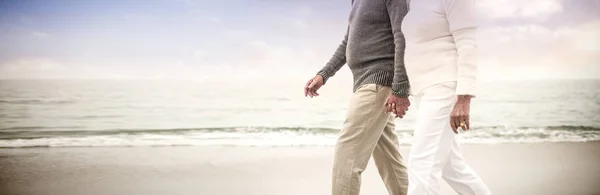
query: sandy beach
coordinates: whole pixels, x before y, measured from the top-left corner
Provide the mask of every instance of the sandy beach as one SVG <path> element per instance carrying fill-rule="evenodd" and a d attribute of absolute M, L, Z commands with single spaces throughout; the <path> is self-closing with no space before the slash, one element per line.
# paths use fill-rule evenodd
<path fill-rule="evenodd" d="M 228 195 L 326 195 L 330 193 L 330 174 L 333 147 L 307 147 L 303 148 L 279 147 L 133 147 L 129 148 L 52 148 L 0 149 L 0 195 L 104 195 L 113 194 L 144 195 L 163 194 Z M 586 143 L 545 143 L 535 144 L 463 145 L 465 156 L 488 184 L 495 195 L 589 195 L 600 194 L 600 141 Z M 363 183 L 361 194 L 371 195 L 387 193 L 372 161 L 363 176 Z M 442 189 L 444 195 L 456 194 L 445 183 Z M 409 148 L 404 146 L 401 151 L 406 155 Z"/>

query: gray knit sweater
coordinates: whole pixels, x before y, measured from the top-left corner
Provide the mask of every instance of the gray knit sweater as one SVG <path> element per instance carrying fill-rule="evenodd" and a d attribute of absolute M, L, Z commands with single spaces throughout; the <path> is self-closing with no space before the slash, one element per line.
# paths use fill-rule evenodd
<path fill-rule="evenodd" d="M 339 46 L 330 61 L 317 73 L 323 77 L 325 82 L 337 72 L 344 64 L 348 64 L 353 75 L 354 83 L 353 92 L 360 86 L 366 84 L 376 84 L 392 87 L 393 94 L 402 97 L 407 97 L 409 94 L 409 81 L 404 66 L 404 56 L 405 42 L 404 37 L 401 31 L 401 24 L 404 17 L 407 13 L 408 8 L 405 0 L 353 0 L 352 5 L 352 9 L 349 18 L 348 30 L 342 42 Z"/>

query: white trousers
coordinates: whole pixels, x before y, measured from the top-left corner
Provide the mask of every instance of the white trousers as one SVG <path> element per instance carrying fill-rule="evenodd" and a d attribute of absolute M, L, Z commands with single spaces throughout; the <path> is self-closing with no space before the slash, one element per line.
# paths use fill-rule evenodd
<path fill-rule="evenodd" d="M 408 162 L 409 183 L 408 188 L 408 195 L 439 195 L 440 182 L 442 178 L 460 195 L 490 195 L 491 193 L 489 189 L 475 172 L 470 168 L 462 157 L 459 145 L 455 139 L 455 135 L 450 126 L 450 115 L 456 101 L 456 82 L 447 82 L 430 87 L 426 89 L 421 93 L 417 94 L 415 103 L 418 107 L 418 111 L 416 125 Z"/>

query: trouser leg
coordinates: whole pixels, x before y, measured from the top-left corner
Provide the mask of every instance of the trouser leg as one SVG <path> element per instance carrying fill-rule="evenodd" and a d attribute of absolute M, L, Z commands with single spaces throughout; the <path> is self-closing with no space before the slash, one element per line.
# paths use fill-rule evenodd
<path fill-rule="evenodd" d="M 364 170 L 379 140 L 389 118 L 390 114 L 386 112 L 384 104 L 391 93 L 391 88 L 372 84 L 368 84 L 362 86 L 352 95 L 344 126 L 337 141 L 334 157 L 332 191 L 332 195 L 358 195 L 360 190 L 361 178 L 361 174 Z"/>
<path fill-rule="evenodd" d="M 491 193 L 489 189 L 482 180 L 470 167 L 463 158 L 461 152 L 460 147 L 456 140 L 454 140 L 451 149 L 447 162 L 442 171 L 442 177 L 458 194 L 465 195 L 490 195 Z"/>
<path fill-rule="evenodd" d="M 459 146 L 450 125 L 450 115 L 456 101 L 455 87 L 455 83 L 445 83 L 431 87 L 423 92 L 417 99 L 416 103 L 419 107 L 415 131 L 408 164 L 409 180 L 408 195 L 438 195 L 440 186 L 439 184 L 442 177 L 446 180 L 453 189 L 462 195 L 487 195 L 491 194 L 489 189 L 465 162 L 462 157 Z"/>
<path fill-rule="evenodd" d="M 454 88 L 444 85 L 437 85 L 425 90 L 421 95 L 416 97 L 418 106 L 417 117 L 410 154 L 408 162 L 409 182 L 408 195 L 435 195 L 439 194 L 440 182 L 443 168 L 448 158 L 455 135 L 450 126 L 450 114 L 456 101 L 456 97 Z"/>
<path fill-rule="evenodd" d="M 408 186 L 408 177 L 406 167 L 403 162 L 403 158 L 399 151 L 399 143 L 395 128 L 395 116 L 390 116 L 386 126 L 378 142 L 372 155 L 378 171 L 386 186 L 390 195 L 406 195 Z"/>

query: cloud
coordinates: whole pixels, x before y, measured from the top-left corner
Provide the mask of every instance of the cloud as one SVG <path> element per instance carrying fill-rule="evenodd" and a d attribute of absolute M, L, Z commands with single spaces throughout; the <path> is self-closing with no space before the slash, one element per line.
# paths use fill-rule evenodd
<path fill-rule="evenodd" d="M 205 56 L 205 52 L 201 50 L 194 50 L 193 52 L 192 50 L 192 55 L 194 58 L 198 58 L 201 59 Z"/>
<path fill-rule="evenodd" d="M 545 19 L 549 17 L 550 15 L 554 14 L 559 13 L 562 11 L 563 7 L 562 3 L 560 1 L 556 0 L 532 0 L 528 2 L 526 2 L 520 10 L 520 15 L 522 15 L 522 17 L 529 18 L 534 18 Z"/>
<path fill-rule="evenodd" d="M 211 13 L 211 12 L 212 11 L 203 9 L 195 8 L 194 8 L 189 11 L 189 12 L 195 20 L 201 23 L 216 24 L 222 24 L 224 20 L 224 19 L 216 14 Z"/>
<path fill-rule="evenodd" d="M 197 4 L 198 3 L 194 0 L 167 0 L 170 1 L 180 2 L 188 6 L 196 6 Z"/>
<path fill-rule="evenodd" d="M 223 20 L 221 18 L 214 16 L 207 16 L 206 15 L 205 20 L 211 23 L 219 24 L 222 23 Z"/>
<path fill-rule="evenodd" d="M 596 43 L 600 43 L 600 20 L 577 25 L 552 28 L 537 24 L 502 26 L 487 26 L 479 29 L 478 34 L 481 70 L 483 75 L 492 76 L 502 73 L 503 77 L 528 78 L 553 78 L 558 77 L 577 78 L 579 74 L 588 72 L 588 74 L 581 76 L 586 78 L 599 76 L 590 75 L 589 71 L 597 70 L 600 62 L 600 46 Z"/>
<path fill-rule="evenodd" d="M 39 32 L 33 31 L 35 32 L 31 32 L 31 35 L 34 37 L 42 39 L 45 38 L 49 37 L 49 34 L 44 32 Z"/>
<path fill-rule="evenodd" d="M 294 29 L 301 30 L 308 30 L 310 29 L 310 25 L 308 24 L 307 20 L 299 18 L 297 19 L 291 19 L 289 22 Z"/>
<path fill-rule="evenodd" d="M 0 65 L 0 78 L 25 78 L 56 77 L 60 77 L 59 73 L 65 70 L 65 68 L 63 64 L 55 60 L 44 58 L 31 58 L 27 59 L 23 59 L 11 61 Z"/>
<path fill-rule="evenodd" d="M 277 63 L 281 61 L 279 60 L 291 59 L 292 55 L 292 49 L 286 46 L 280 45 L 267 44 L 264 40 L 254 40 L 246 43 L 244 50 L 246 50 L 242 56 L 242 61 L 252 61 L 256 63 L 260 63 L 266 65 L 267 65 L 273 62 Z"/>
<path fill-rule="evenodd" d="M 554 14 L 560 13 L 563 9 L 563 4 L 561 0 L 481 0 L 478 5 L 480 14 L 484 16 L 484 18 L 494 20 L 494 19 L 515 18 L 522 18 L 538 20 L 542 21 L 546 19 Z"/>
<path fill-rule="evenodd" d="M 478 32 L 478 38 L 481 45 L 480 49 L 488 53 L 501 53 L 522 54 L 529 56 L 528 54 L 539 52 L 566 52 L 570 51 L 577 52 L 599 52 L 598 42 L 598 38 L 600 34 L 600 20 L 573 26 L 565 26 L 554 29 L 541 25 L 534 24 L 524 25 L 500 26 L 492 26 L 480 28 Z"/>
<path fill-rule="evenodd" d="M 564 28 L 559 30 L 559 34 L 564 34 L 568 36 L 572 40 L 567 40 L 575 50 L 583 52 L 595 52 L 600 53 L 600 19 L 598 21 L 587 23 L 581 25 L 576 28 Z"/>
<path fill-rule="evenodd" d="M 134 22 L 149 21 L 153 19 L 153 17 L 152 16 L 148 14 L 138 13 L 127 13 L 123 15 L 123 17 L 125 21 Z"/>
<path fill-rule="evenodd" d="M 112 78 L 220 78 L 231 75 L 242 77 L 270 77 L 274 74 L 289 76 L 301 76 L 312 75 L 327 62 L 340 42 L 346 29 L 349 4 L 331 1 L 242 1 L 234 3 L 233 7 L 220 3 L 196 0 L 162 0 L 149 2 L 149 5 L 125 10 L 107 10 L 91 6 L 71 7 L 70 10 L 91 7 L 80 10 L 89 14 L 80 17 L 76 12 L 50 12 L 40 15 L 32 11 L 25 22 L 21 13 L 12 17 L 0 19 L 7 22 L 3 29 L 11 29 L 0 36 L 0 42 L 10 42 L 0 47 L 0 76 L 47 77 Z M 600 16 L 597 11 L 600 7 L 600 0 L 478 0 L 480 19 L 479 37 L 481 69 L 486 75 L 519 73 L 514 77 L 553 77 L 557 75 L 591 74 L 600 60 Z M 164 12 L 145 8 L 160 7 L 171 9 L 168 14 L 156 15 Z M 351 75 L 346 66 L 336 77 Z M 104 17 L 115 19 L 116 23 L 97 20 Z M 52 18 L 69 19 L 62 22 L 55 22 Z M 82 56 L 86 52 L 97 53 L 90 56 Z M 36 28 L 41 26 L 47 29 Z"/>

